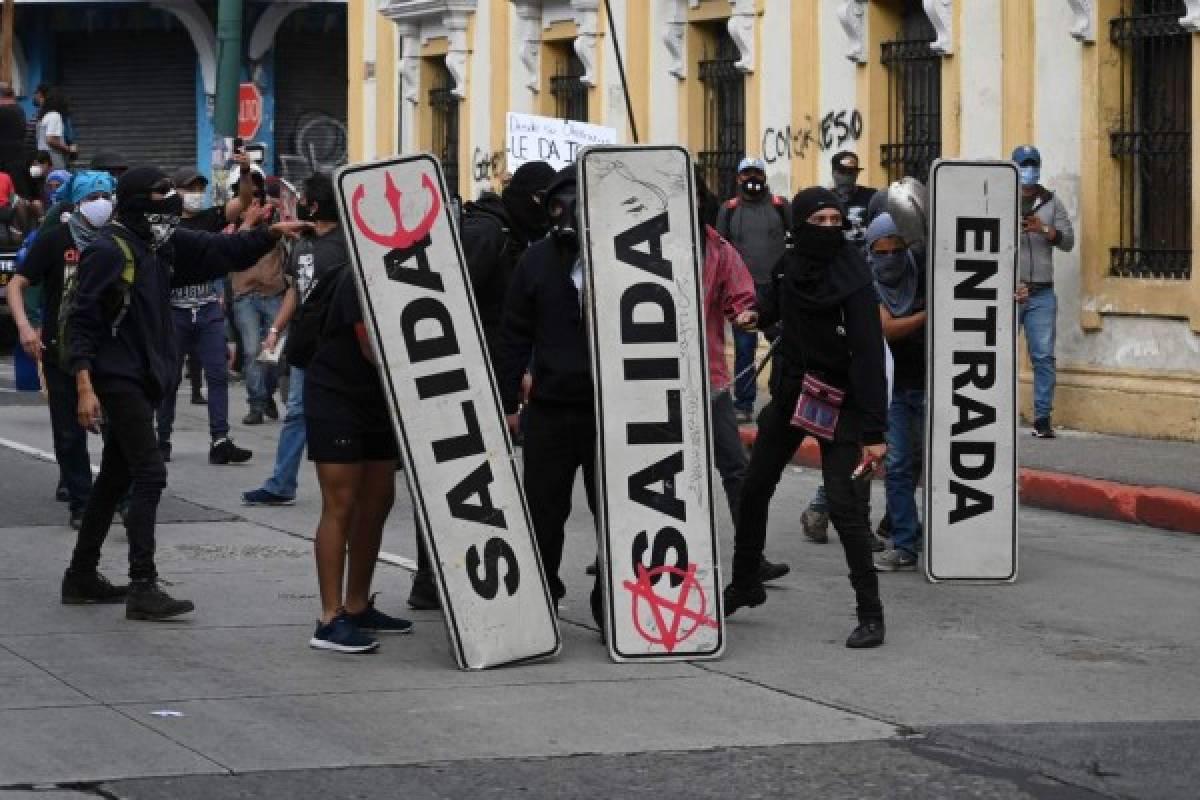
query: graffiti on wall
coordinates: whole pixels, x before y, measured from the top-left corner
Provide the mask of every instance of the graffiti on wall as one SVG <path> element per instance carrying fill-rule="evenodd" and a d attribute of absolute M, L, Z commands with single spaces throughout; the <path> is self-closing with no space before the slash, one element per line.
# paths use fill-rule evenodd
<path fill-rule="evenodd" d="M 299 117 L 292 130 L 281 144 L 279 159 L 281 176 L 296 184 L 316 172 L 329 172 L 346 162 L 348 154 L 348 137 L 345 123 L 324 111 L 308 111 Z"/>
<path fill-rule="evenodd" d="M 504 171 L 505 163 L 505 151 L 498 151 L 488 152 L 476 147 L 472 159 L 474 183 L 488 183 L 496 181 Z"/>
<path fill-rule="evenodd" d="M 794 124 L 790 123 L 777 127 L 764 128 L 762 142 L 763 159 L 769 164 L 796 159 L 804 160 L 812 149 L 822 152 L 844 148 L 858 141 L 863 134 L 863 116 L 857 109 L 830 110 L 817 123 L 811 115 L 805 115 L 803 122 Z"/>

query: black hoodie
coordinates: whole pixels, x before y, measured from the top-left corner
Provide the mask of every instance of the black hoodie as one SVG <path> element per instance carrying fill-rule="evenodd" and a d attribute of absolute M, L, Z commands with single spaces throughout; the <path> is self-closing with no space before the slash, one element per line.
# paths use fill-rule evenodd
<path fill-rule="evenodd" d="M 489 195 L 465 206 L 461 224 L 460 235 L 474 295 L 490 359 L 495 372 L 499 372 L 500 335 L 503 318 L 504 302 L 517 260 L 528 244 L 514 231 L 503 201 L 498 196 Z"/>

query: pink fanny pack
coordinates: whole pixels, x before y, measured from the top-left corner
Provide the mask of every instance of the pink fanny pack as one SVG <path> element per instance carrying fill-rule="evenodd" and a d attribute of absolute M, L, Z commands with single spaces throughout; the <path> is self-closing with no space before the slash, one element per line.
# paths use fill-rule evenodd
<path fill-rule="evenodd" d="M 803 380 L 800 394 L 790 424 L 828 441 L 833 439 L 844 400 L 845 392 L 822 381 L 810 374 L 806 374 Z"/>

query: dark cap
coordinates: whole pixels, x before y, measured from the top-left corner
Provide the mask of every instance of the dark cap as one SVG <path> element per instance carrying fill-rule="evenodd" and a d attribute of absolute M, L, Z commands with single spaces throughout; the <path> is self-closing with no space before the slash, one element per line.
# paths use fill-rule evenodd
<path fill-rule="evenodd" d="M 792 204 L 792 209 L 794 224 L 798 226 L 803 224 L 814 214 L 825 209 L 835 209 L 845 214 L 845 209 L 839 198 L 831 191 L 821 186 L 813 186 L 802 190 L 795 195 Z"/>
<path fill-rule="evenodd" d="M 841 151 L 832 156 L 832 166 L 833 170 L 851 170 L 862 171 L 858 156 L 854 151 Z"/>
<path fill-rule="evenodd" d="M 546 190 L 556 176 L 556 172 L 550 165 L 543 161 L 531 161 L 521 165 L 513 174 L 507 188 L 517 192 L 527 192 L 532 193 Z"/>
<path fill-rule="evenodd" d="M 575 190 L 577 178 L 576 165 L 570 164 L 558 171 L 546 189 L 546 195 L 547 199 L 559 192 L 569 188 L 572 192 Z"/>
<path fill-rule="evenodd" d="M 202 181 L 207 186 L 209 182 L 206 177 L 193 167 L 185 166 L 175 171 L 171 176 L 172 183 L 177 187 L 186 187 L 197 181 Z"/>

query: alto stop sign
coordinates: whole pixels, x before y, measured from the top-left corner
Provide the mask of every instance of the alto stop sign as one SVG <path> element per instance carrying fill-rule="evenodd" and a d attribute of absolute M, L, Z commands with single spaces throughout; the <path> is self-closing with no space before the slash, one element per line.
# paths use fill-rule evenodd
<path fill-rule="evenodd" d="M 263 106 L 262 95 L 254 82 L 240 84 L 238 100 L 238 136 L 245 140 L 253 139 L 258 132 L 262 122 Z"/>

